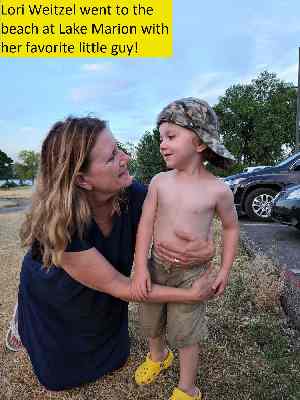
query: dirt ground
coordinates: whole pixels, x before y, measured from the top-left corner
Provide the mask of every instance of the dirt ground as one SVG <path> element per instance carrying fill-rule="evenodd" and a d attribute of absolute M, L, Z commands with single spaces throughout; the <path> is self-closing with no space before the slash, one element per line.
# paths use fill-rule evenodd
<path fill-rule="evenodd" d="M 0 187 L 0 198 L 3 199 L 14 199 L 25 198 L 27 199 L 31 197 L 32 193 L 32 187 L 27 187 L 23 186 L 25 187 L 20 187 L 13 189 L 1 189 Z"/>
<path fill-rule="evenodd" d="M 208 310 L 209 324 L 209 338 L 203 346 L 198 377 L 198 383 L 204 394 L 204 400 L 300 400 L 300 345 L 299 334 L 290 327 L 284 317 L 278 304 L 278 296 L 280 289 L 277 272 L 270 262 L 263 258 L 251 259 L 242 249 L 231 275 L 231 282 L 224 297 L 209 302 Z M 30 363 L 25 352 L 14 353 L 7 351 L 4 345 L 4 339 L 16 298 L 18 286 L 20 263 L 24 252 L 20 247 L 18 232 L 22 219 L 22 213 L 0 214 L 0 335 L 2 339 L 0 345 L 0 400 L 43 400 L 53 399 L 92 400 L 96 399 L 159 400 L 168 399 L 177 382 L 178 374 L 178 356 L 173 367 L 162 375 L 155 384 L 140 388 L 135 385 L 132 378 L 135 369 L 145 356 L 147 351 L 145 339 L 139 334 L 137 307 L 134 303 L 130 305 L 130 332 L 132 340 L 132 352 L 129 362 L 123 369 L 96 382 L 77 389 L 57 393 L 46 391 L 38 382 L 32 371 Z M 217 241 L 219 241 L 219 228 L 217 224 Z M 220 261 L 217 255 L 216 262 Z"/>

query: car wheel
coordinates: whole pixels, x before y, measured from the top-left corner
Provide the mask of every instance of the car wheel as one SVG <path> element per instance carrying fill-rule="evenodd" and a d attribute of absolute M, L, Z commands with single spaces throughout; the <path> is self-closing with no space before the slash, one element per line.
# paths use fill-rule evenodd
<path fill-rule="evenodd" d="M 246 213 L 251 220 L 260 221 L 270 221 L 272 220 L 271 216 L 272 202 L 274 198 L 278 192 L 275 190 L 268 188 L 259 188 L 250 192 L 247 197 L 245 201 L 245 209 Z"/>

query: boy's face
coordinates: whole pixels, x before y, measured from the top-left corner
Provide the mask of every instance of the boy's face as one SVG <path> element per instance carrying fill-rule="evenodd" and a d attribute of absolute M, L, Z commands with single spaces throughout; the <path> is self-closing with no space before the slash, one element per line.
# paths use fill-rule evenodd
<path fill-rule="evenodd" d="M 189 165 L 194 160 L 199 160 L 200 153 L 207 147 L 205 144 L 201 143 L 196 134 L 190 130 L 169 122 L 165 122 L 161 124 L 159 129 L 160 133 L 160 151 L 168 168 L 172 169 L 177 168 L 183 168 Z"/>

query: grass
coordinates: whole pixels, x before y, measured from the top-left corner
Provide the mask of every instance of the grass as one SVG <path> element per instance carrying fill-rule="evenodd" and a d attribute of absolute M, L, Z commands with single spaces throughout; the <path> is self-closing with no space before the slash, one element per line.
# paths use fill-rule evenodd
<path fill-rule="evenodd" d="M 209 328 L 209 339 L 204 343 L 201 354 L 201 363 L 198 376 L 198 383 L 205 395 L 205 400 L 300 400 L 300 343 L 299 334 L 288 326 L 278 303 L 278 295 L 281 285 L 277 271 L 268 259 L 262 257 L 250 258 L 242 249 L 232 271 L 230 285 L 222 298 L 211 301 L 208 306 Z M 48 400 L 52 399 L 67 400 L 121 399 L 134 400 L 159 400 L 168 399 L 177 382 L 179 365 L 177 356 L 174 366 L 158 379 L 156 384 L 140 388 L 135 385 L 132 378 L 135 369 L 147 352 L 146 340 L 139 335 L 138 316 L 138 308 L 136 304 L 130 304 L 130 330 L 132 341 L 132 352 L 129 362 L 122 370 L 83 387 L 58 393 L 48 392 L 40 386 L 32 371 L 27 355 L 21 352 L 15 354 L 7 351 L 1 342 L 0 349 L 0 399 Z M 20 213 L 0 215 L 0 331 L 3 338 L 5 334 L 16 298 L 21 260 L 23 252 L 20 248 L 17 233 L 21 222 Z M 219 225 L 216 223 L 217 242 L 219 242 Z M 216 264 L 221 256 L 217 255 Z"/>

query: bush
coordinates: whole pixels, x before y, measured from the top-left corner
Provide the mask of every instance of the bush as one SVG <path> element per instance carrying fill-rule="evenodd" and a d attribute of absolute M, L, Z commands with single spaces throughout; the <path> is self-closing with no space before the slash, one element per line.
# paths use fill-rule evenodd
<path fill-rule="evenodd" d="M 240 163 L 236 163 L 231 167 L 226 170 L 224 170 L 220 168 L 218 168 L 209 163 L 207 165 L 207 169 L 212 172 L 215 176 L 224 177 L 230 176 L 233 175 L 240 173 L 244 171 L 246 167 L 245 165 Z"/>

